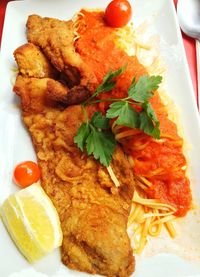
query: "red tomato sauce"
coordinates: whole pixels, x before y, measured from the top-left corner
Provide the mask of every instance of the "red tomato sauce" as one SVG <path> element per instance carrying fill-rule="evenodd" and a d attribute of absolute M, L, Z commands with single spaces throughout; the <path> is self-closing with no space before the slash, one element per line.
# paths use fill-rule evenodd
<path fill-rule="evenodd" d="M 134 163 L 134 174 L 146 177 L 153 185 L 146 191 L 149 198 L 154 198 L 166 203 L 170 204 L 177 208 L 176 216 L 184 216 L 190 208 L 192 199 L 191 194 L 189 181 L 185 174 L 184 167 L 186 163 L 182 148 L 183 141 L 178 135 L 176 125 L 168 119 L 168 115 L 157 91 L 150 101 L 160 122 L 160 129 L 163 136 L 159 143 L 149 136 L 141 133 L 129 139 L 125 139 L 122 143 L 125 151 L 133 157 Z M 106 25 L 103 12 L 91 12 L 83 10 L 80 12 L 84 15 L 79 18 L 79 24 L 78 33 L 80 37 L 75 43 L 76 50 L 81 56 L 83 60 L 93 71 L 99 83 L 101 83 L 104 76 L 111 70 L 116 70 L 125 65 L 128 65 L 125 71 L 117 80 L 116 87 L 110 92 L 101 94 L 100 99 L 111 98 L 121 98 L 127 96 L 127 91 L 134 76 L 136 80 L 143 75 L 147 75 L 147 72 L 143 65 L 141 65 L 135 56 L 128 56 L 125 51 L 119 49 L 115 43 L 117 37 L 114 29 Z M 99 104 L 99 109 L 105 113 L 109 103 L 104 102 Z M 146 145 L 142 150 L 135 150 L 134 147 L 139 142 Z"/>

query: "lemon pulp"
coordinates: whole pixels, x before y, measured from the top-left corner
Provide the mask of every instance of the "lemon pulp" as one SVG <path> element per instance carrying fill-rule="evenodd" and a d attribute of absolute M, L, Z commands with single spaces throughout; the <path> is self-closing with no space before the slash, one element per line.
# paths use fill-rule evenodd
<path fill-rule="evenodd" d="M 3 221 L 14 242 L 22 253 L 30 262 L 34 262 L 51 252 L 56 248 L 60 246 L 62 242 L 62 233 L 59 218 L 56 210 L 52 203 L 39 184 L 34 184 L 8 197 L 3 204 L 0 210 Z"/>

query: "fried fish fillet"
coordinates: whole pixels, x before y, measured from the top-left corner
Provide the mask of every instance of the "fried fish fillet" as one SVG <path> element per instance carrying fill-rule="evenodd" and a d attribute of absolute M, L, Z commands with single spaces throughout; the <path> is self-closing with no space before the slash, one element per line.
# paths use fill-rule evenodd
<path fill-rule="evenodd" d="M 31 135 L 41 172 L 42 177 L 41 182 L 44 189 L 52 200 L 58 212 L 61 222 L 62 229 L 64 237 L 61 252 L 63 263 L 73 269 L 94 274 L 96 273 L 108 276 L 128 276 L 134 271 L 134 259 L 130 244 L 130 240 L 127 234 L 127 222 L 130 210 L 134 187 L 134 178 L 129 164 L 121 148 L 118 146 L 115 152 L 111 166 L 120 183 L 120 188 L 116 188 L 111 179 L 106 168 L 101 165 L 94 159 L 79 151 L 73 141 L 78 128 L 83 120 L 83 114 L 80 106 L 71 106 L 66 109 L 48 94 L 48 82 L 53 79 L 47 78 L 38 78 L 18 75 L 15 83 L 14 90 L 21 98 L 21 104 L 23 119 Z"/>
<path fill-rule="evenodd" d="M 47 84 L 47 90 L 48 98 L 63 104 L 67 105 L 72 105 L 81 103 L 88 99 L 90 96 L 90 92 L 87 88 L 80 85 L 75 86 L 70 89 L 64 85 L 62 83 L 52 79 L 50 79 Z"/>
<path fill-rule="evenodd" d="M 57 103 L 46 96 L 47 92 L 47 85 L 49 80 L 52 80 L 49 78 L 30 78 L 25 76 L 19 75 L 18 75 L 15 83 L 14 90 L 21 98 L 21 104 L 23 108 L 23 115 L 30 114 L 44 113 L 52 109 L 52 107 L 58 107 L 58 103 Z"/>
<path fill-rule="evenodd" d="M 59 214 L 63 235 L 63 242 L 61 250 L 61 256 L 64 264 L 73 269 L 94 274 L 100 274 L 108 276 L 119 276 L 124 277 L 128 276 L 133 272 L 135 263 L 127 231 L 127 222 L 131 207 L 135 181 L 129 163 L 120 146 L 117 147 L 112 160 L 111 167 L 120 184 L 119 188 L 115 187 L 107 169 L 92 157 L 81 152 L 74 143 L 74 137 L 84 118 L 81 106 L 76 105 L 65 108 L 63 104 L 67 99 L 71 101 L 70 105 L 77 102 L 73 99 L 79 98 L 80 94 L 77 89 L 83 87 L 84 82 L 93 79 L 77 53 L 74 53 L 73 45 L 72 22 L 66 22 L 48 18 L 43 18 L 34 15 L 29 17 L 27 25 L 29 41 L 33 42 L 42 49 L 45 55 L 57 69 L 65 74 L 72 88 L 66 97 L 66 86 L 56 80 L 52 79 L 51 71 L 47 71 L 45 78 L 38 78 L 39 70 L 32 62 L 30 67 L 28 61 L 32 52 L 22 47 L 20 51 L 21 56 L 16 57 L 20 73 L 17 77 L 14 89 L 21 99 L 22 118 L 31 135 L 41 172 L 41 182 L 42 186 L 53 202 Z"/>
<path fill-rule="evenodd" d="M 29 77 L 44 78 L 46 77 L 55 78 L 57 74 L 56 70 L 51 65 L 47 59 L 37 46 L 31 43 L 27 43 L 17 48 L 14 52 L 14 56 L 20 70 L 20 73 Z"/>
<path fill-rule="evenodd" d="M 93 90 L 96 83 L 96 77 L 86 64 L 82 60 L 79 54 L 75 52 L 74 43 L 75 38 L 73 20 L 65 21 L 47 17 L 43 18 L 37 15 L 29 15 L 27 23 L 27 37 L 29 42 L 34 44 L 40 47 L 46 56 L 51 62 L 57 70 L 64 73 L 68 86 L 71 87 L 81 84 L 81 85 L 86 86 Z"/>
<path fill-rule="evenodd" d="M 62 75 L 60 76 L 47 59 L 39 48 L 33 44 L 27 43 L 17 48 L 14 52 L 14 56 L 18 66 L 20 74 L 17 80 L 16 93 L 18 86 L 23 87 L 27 89 L 34 81 L 36 85 L 34 91 L 33 98 L 38 94 L 37 90 L 42 89 L 43 93 L 43 100 L 38 103 L 35 103 L 34 108 L 39 108 L 43 103 L 45 98 L 48 103 L 52 102 L 51 100 L 52 98 L 55 105 L 55 101 L 66 106 L 74 104 L 78 104 L 86 100 L 90 96 L 90 92 L 87 88 L 80 85 L 75 86 L 70 89 L 64 84 L 63 85 Z M 39 78 L 42 80 L 36 80 L 31 78 Z M 24 86 L 19 85 L 24 82 Z M 51 78 L 53 78 L 59 79 L 57 80 Z"/>
<path fill-rule="evenodd" d="M 130 210 L 134 187 L 134 180 L 131 168 L 121 148 L 118 146 L 115 152 L 111 166 L 120 183 L 120 189 L 116 188 L 111 179 L 106 168 L 101 165 L 94 159 L 79 151 L 73 141 L 78 128 L 83 120 L 83 114 L 80 106 L 71 106 L 65 109 L 55 105 L 45 100 L 44 101 L 45 87 L 47 83 L 47 79 L 30 78 L 18 76 L 14 89 L 21 98 L 21 103 L 23 119 L 31 135 L 36 152 L 42 176 L 41 181 L 43 188 L 52 200 L 59 214 L 64 237 L 61 252 L 62 260 L 69 268 L 94 274 L 96 273 L 108 276 L 128 276 L 134 271 L 134 258 L 130 244 L 130 240 L 127 234 L 127 223 Z"/>

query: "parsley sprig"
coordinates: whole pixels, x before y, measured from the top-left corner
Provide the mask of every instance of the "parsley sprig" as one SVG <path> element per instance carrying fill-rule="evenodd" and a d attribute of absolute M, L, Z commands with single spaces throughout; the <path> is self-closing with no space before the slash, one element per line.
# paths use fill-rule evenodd
<path fill-rule="evenodd" d="M 74 139 L 74 141 L 83 152 L 85 148 L 86 150 L 88 155 L 89 155 L 93 154 L 94 158 L 100 161 L 100 163 L 107 167 L 110 163 L 111 162 L 113 153 L 115 149 L 116 143 L 116 141 L 113 134 L 110 129 L 109 123 L 109 119 L 104 116 L 99 112 L 95 112 L 92 117 L 90 123 L 88 120 L 86 123 L 82 123 L 79 129 L 77 134 Z"/>
<path fill-rule="evenodd" d="M 127 66 L 127 64 L 119 69 L 113 72 L 111 69 L 108 73 L 107 73 L 103 79 L 102 83 L 100 84 L 90 98 L 86 100 L 83 104 L 83 106 L 86 106 L 94 103 L 92 100 L 98 96 L 99 96 L 100 93 L 105 92 L 111 91 L 115 86 L 116 84 L 116 77 L 117 77 L 123 73 L 126 70 Z M 105 100 L 99 100 L 102 102 Z M 94 101 L 95 104 L 97 102 L 95 101 Z"/>
<path fill-rule="evenodd" d="M 159 122 L 155 113 L 149 101 L 149 99 L 153 96 L 153 92 L 157 89 L 162 79 L 162 76 L 141 76 L 137 83 L 134 78 L 128 91 L 128 97 L 120 99 L 110 105 L 108 111 L 107 109 L 106 117 L 111 119 L 113 118 L 117 118 L 114 124 L 117 125 L 121 125 L 126 126 L 132 128 L 138 128 L 142 130 L 147 134 L 152 136 L 157 139 L 160 137 Z M 133 105 L 141 106 L 142 110 L 141 112 L 136 111 L 133 107 Z"/>
<path fill-rule="evenodd" d="M 138 81 L 134 77 L 128 90 L 127 97 L 120 99 L 106 98 L 108 99 L 97 99 L 100 93 L 111 91 L 116 85 L 116 78 L 124 72 L 127 66 L 125 66 L 115 71 L 109 71 L 107 75 L 103 79 L 102 83 L 97 88 L 92 96 L 82 104 L 84 112 L 86 113 L 85 106 L 101 102 L 111 102 L 105 116 L 103 116 L 99 111 L 94 113 L 90 121 L 86 118 L 86 123 L 82 123 L 74 139 L 74 141 L 81 150 L 82 151 L 86 151 L 88 155 L 93 155 L 95 159 L 99 160 L 104 166 L 109 166 L 116 145 L 116 141 L 109 125 L 109 119 L 116 119 L 114 123 L 116 125 L 121 125 L 133 128 L 138 128 L 142 130 L 147 134 L 159 140 L 160 136 L 159 121 L 149 101 L 153 95 L 155 90 L 157 90 L 162 80 L 161 76 L 141 76 Z M 135 109 L 136 106 L 140 107 L 139 109 Z"/>

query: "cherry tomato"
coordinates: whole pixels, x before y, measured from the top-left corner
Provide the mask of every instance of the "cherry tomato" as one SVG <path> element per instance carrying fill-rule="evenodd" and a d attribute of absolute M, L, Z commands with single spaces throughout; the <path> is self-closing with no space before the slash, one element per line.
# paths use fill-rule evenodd
<path fill-rule="evenodd" d="M 22 188 L 24 188 L 36 182 L 40 179 L 40 170 L 38 166 L 35 162 L 30 161 L 26 161 L 17 165 L 14 170 L 13 178 L 16 184 Z"/>
<path fill-rule="evenodd" d="M 112 27 L 122 27 L 126 25 L 128 23 L 131 18 L 132 14 L 132 9 L 130 3 L 126 0 L 114 0 L 110 2 L 105 11 L 105 19 L 108 25 Z"/>

